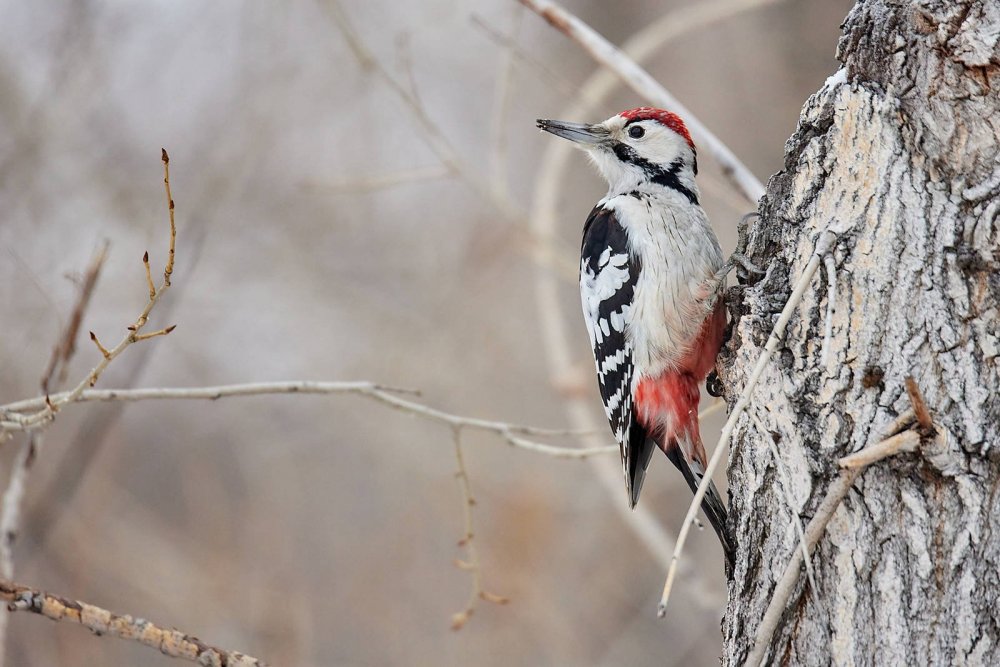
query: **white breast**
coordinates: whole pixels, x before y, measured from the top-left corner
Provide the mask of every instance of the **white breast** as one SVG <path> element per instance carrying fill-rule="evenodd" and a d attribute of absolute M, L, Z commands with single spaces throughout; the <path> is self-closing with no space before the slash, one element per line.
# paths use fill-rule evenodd
<path fill-rule="evenodd" d="M 721 289 L 715 277 L 724 262 L 717 238 L 700 206 L 692 205 L 675 193 L 639 195 L 617 195 L 601 203 L 614 210 L 629 238 L 630 251 L 640 259 L 642 268 L 636 289 L 627 330 L 633 349 L 636 375 L 643 377 L 655 376 L 675 365 L 686 353 L 696 338 Z"/>

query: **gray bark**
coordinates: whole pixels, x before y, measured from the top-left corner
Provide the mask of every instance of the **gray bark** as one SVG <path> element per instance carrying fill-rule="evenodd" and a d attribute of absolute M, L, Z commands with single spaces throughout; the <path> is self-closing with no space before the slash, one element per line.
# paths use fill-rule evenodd
<path fill-rule="evenodd" d="M 785 169 L 772 178 L 747 244 L 747 255 L 767 273 L 729 292 L 734 329 L 719 366 L 729 404 L 736 401 L 782 306 L 823 230 L 836 230 L 835 276 L 818 271 L 734 435 L 729 471 L 732 523 L 739 546 L 725 623 L 725 665 L 744 663 L 774 588 L 798 542 L 792 520 L 809 521 L 837 473 L 836 459 L 878 440 L 881 428 L 911 406 L 903 385 L 908 375 L 917 381 L 947 444 L 927 442 L 920 452 L 896 455 L 865 469 L 837 511 L 813 557 L 818 591 L 809 589 L 803 572 L 770 645 L 766 664 L 821 665 L 1000 665 L 1000 282 L 1000 3 L 996 0 L 863 0 L 849 13 L 837 54 L 844 68 L 805 104 L 796 132 L 787 143 Z M 832 335 L 826 364 L 821 359 L 830 278 L 837 280 Z M 763 438 L 774 438 L 790 482 L 785 489 Z"/>

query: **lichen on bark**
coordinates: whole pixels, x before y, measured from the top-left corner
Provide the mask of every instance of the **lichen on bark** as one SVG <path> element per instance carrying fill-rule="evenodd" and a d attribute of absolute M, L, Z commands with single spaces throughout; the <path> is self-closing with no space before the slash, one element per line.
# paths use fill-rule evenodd
<path fill-rule="evenodd" d="M 818 271 L 736 431 L 730 458 L 731 521 L 739 546 L 725 624 L 725 664 L 743 664 L 775 585 L 798 542 L 792 520 L 808 521 L 837 471 L 835 459 L 870 444 L 890 420 L 910 406 L 903 380 L 915 378 L 948 444 L 878 462 L 863 473 L 835 515 L 813 557 L 818 590 L 808 590 L 803 575 L 772 641 L 768 663 L 816 665 L 951 664 L 1000 664 L 1000 252 L 1000 4 L 994 0 L 918 1 L 864 0 L 848 14 L 837 53 L 843 67 L 804 105 L 798 128 L 787 144 L 784 169 L 771 179 L 745 253 L 767 273 L 730 291 L 733 331 L 719 364 L 729 404 L 735 403 L 792 286 L 825 229 L 837 232 L 834 275 Z M 827 362 L 821 363 L 829 279 L 837 286 Z M 791 487 L 784 490 L 763 437 L 774 439 Z"/>

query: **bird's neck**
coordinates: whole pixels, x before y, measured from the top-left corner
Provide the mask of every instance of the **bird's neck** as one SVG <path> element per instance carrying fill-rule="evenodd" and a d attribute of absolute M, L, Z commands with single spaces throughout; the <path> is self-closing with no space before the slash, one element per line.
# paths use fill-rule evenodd
<path fill-rule="evenodd" d="M 693 205 L 699 205 L 699 193 L 694 180 L 694 173 L 690 165 L 679 158 L 668 165 L 645 165 L 643 169 L 629 178 L 623 179 L 611 184 L 608 194 L 608 198 L 635 193 L 647 195 L 653 195 L 675 193 L 680 195 Z"/>

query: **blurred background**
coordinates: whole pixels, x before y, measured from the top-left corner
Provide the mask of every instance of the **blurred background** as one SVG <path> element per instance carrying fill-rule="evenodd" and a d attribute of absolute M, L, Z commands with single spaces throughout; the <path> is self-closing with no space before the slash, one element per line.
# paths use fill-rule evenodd
<path fill-rule="evenodd" d="M 557 140 L 534 129 L 535 117 L 562 118 L 596 68 L 585 53 L 513 0 L 218 2 L 120 2 L 28 3 L 3 0 L 0 42 L 0 404 L 36 395 L 49 354 L 76 298 L 75 280 L 105 239 L 111 252 L 82 327 L 111 344 L 144 306 L 143 250 L 161 270 L 168 242 L 159 148 L 170 151 L 179 234 L 174 286 L 154 313 L 151 326 L 179 325 L 172 335 L 134 346 L 112 365 L 99 386 L 183 386 L 286 379 L 373 380 L 422 390 L 420 401 L 454 413 L 546 427 L 578 427 L 580 401 L 602 444 L 612 444 L 598 397 L 575 285 L 562 268 L 576 266 L 581 224 L 605 188 L 580 155 L 573 155 L 558 184 L 558 229 L 544 242 L 528 230 L 545 154 Z M 73 406 L 58 414 L 30 477 L 15 562 L 17 581 L 191 632 L 212 644 L 245 651 L 279 665 L 714 665 L 725 596 L 721 554 L 711 530 L 695 533 L 686 551 L 692 574 L 678 582 L 666 622 L 654 617 L 665 570 L 658 555 L 623 516 L 624 486 L 608 490 L 593 464 L 513 450 L 494 435 L 468 432 L 464 438 L 484 585 L 510 604 L 480 603 L 464 629 L 451 631 L 450 618 L 465 607 L 472 578 L 454 565 L 464 527 L 450 430 L 353 396 L 274 396 L 206 402 Z M 801 104 L 836 68 L 833 51 L 849 0 L 572 2 L 567 7 L 619 45 L 642 31 L 656 46 L 646 66 L 765 179 L 779 168 Z M 82 629 L 20 613 L 11 619 L 6 652 L 8 665 L 166 665 L 174 662 L 134 643 L 93 637 Z M 656 458 L 640 503 L 670 537 L 679 527 L 691 494 L 670 465 Z M 702 199 L 728 252 L 734 246 L 736 219 L 749 210 L 702 154 Z M 556 372 L 536 304 L 539 277 L 555 278 L 572 372 Z M 583 121 L 596 121 L 645 102 L 620 86 Z M 83 334 L 69 377 L 75 384 L 99 358 Z M 0 451 L 5 472 L 21 442 L 15 438 Z M 723 414 L 702 427 L 707 444 L 716 439 Z M 697 7 L 715 17 L 685 29 Z M 620 476 L 617 454 L 599 463 Z"/>

